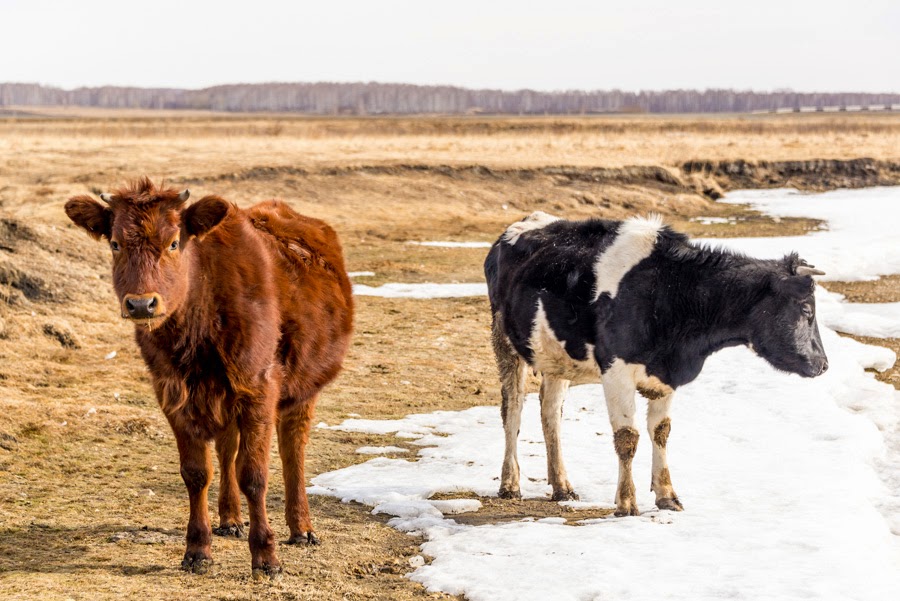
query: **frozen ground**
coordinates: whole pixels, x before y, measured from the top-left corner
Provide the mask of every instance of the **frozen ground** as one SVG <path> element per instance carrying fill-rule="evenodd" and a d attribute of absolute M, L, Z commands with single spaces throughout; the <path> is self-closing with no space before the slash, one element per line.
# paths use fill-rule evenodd
<path fill-rule="evenodd" d="M 831 365 L 827 374 L 814 380 L 778 373 L 745 348 L 729 349 L 711 357 L 699 379 L 677 392 L 668 452 L 674 485 L 686 507 L 685 513 L 657 512 L 649 488 L 649 449 L 644 435 L 634 463 L 641 518 L 604 518 L 575 525 L 556 519 L 476 526 L 461 525 L 448 516 L 480 507 L 475 495 L 496 495 L 503 445 L 498 406 L 409 416 L 400 420 L 349 419 L 332 429 L 396 434 L 422 446 L 416 461 L 383 457 L 317 477 L 309 491 L 359 501 L 393 517 L 390 523 L 401 530 L 424 535 L 423 553 L 435 559 L 409 575 L 430 589 L 465 595 L 468 599 L 894 599 L 900 590 L 900 398 L 892 387 L 875 380 L 864 368 L 886 368 L 896 359 L 891 351 L 837 336 L 829 326 L 874 336 L 897 336 L 898 305 L 856 305 L 841 302 L 839 295 L 819 292 L 820 327 Z M 757 256 L 779 256 L 792 249 L 829 273 L 825 278 L 859 279 L 900 272 L 900 246 L 895 240 L 900 223 L 900 190 L 877 189 L 806 196 L 785 191 L 735 194 L 729 201 L 751 201 L 766 213 L 826 218 L 829 229 L 803 238 L 728 240 L 725 244 Z M 569 391 L 563 423 L 564 454 L 571 479 L 584 504 L 612 507 L 617 465 L 601 387 L 584 385 Z M 525 404 L 520 442 L 523 494 L 542 498 L 549 493 L 537 398 L 532 393 Z M 471 492 L 472 499 L 427 501 L 436 492 Z"/>

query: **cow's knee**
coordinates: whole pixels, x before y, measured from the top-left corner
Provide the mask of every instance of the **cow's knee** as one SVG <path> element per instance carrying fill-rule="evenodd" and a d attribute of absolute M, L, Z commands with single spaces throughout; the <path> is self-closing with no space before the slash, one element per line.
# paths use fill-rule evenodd
<path fill-rule="evenodd" d="M 207 488 L 211 480 L 211 472 L 206 465 L 198 465 L 186 464 L 181 466 L 181 476 L 187 488 L 190 493 L 198 493 Z"/>
<path fill-rule="evenodd" d="M 661 448 L 666 448 L 668 439 L 671 429 L 671 419 L 667 417 L 661 420 L 650 432 L 654 443 Z"/>
<path fill-rule="evenodd" d="M 267 475 L 263 470 L 255 467 L 244 467 L 239 476 L 239 486 L 248 499 L 258 499 L 265 494 L 267 483 Z"/>
<path fill-rule="evenodd" d="M 632 460 L 636 452 L 636 449 L 639 438 L 639 433 L 635 428 L 629 427 L 623 427 L 616 430 L 614 434 L 614 446 L 617 454 L 621 461 L 627 461 Z"/>

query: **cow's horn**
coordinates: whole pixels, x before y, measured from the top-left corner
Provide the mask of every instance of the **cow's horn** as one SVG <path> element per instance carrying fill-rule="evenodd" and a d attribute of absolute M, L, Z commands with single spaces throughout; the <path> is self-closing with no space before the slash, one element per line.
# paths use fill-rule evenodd
<path fill-rule="evenodd" d="M 102 200 L 108 204 L 109 204 L 112 198 L 112 195 L 108 193 L 102 193 L 99 195 L 101 199 Z"/>
<path fill-rule="evenodd" d="M 183 202 L 187 201 L 190 195 L 190 193 L 189 189 L 186 189 L 180 193 L 178 197 L 181 202 Z"/>
<path fill-rule="evenodd" d="M 825 275 L 824 271 L 817 269 L 812 266 L 801 265 L 797 267 L 796 272 L 797 275 L 802 276 L 807 275 L 811 276 L 816 275 Z"/>

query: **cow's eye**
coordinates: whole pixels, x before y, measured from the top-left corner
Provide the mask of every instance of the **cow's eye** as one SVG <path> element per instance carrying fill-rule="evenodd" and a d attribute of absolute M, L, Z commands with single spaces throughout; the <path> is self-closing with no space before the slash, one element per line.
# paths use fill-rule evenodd
<path fill-rule="evenodd" d="M 171 243 L 169 247 L 169 251 L 174 251 L 178 249 L 179 243 L 177 239 Z"/>
<path fill-rule="evenodd" d="M 814 313 L 812 305 L 808 303 L 804 303 L 801 308 L 803 316 L 811 320 Z"/>
<path fill-rule="evenodd" d="M 116 241 L 110 241 L 110 246 L 113 252 L 117 252 L 120 250 L 120 246 L 118 242 Z"/>

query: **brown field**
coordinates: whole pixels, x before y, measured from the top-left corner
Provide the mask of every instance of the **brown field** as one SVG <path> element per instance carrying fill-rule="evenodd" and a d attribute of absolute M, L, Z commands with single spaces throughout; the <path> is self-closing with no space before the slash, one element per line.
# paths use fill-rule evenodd
<path fill-rule="evenodd" d="M 703 236 L 774 235 L 807 231 L 819 225 L 810 219 L 773 221 L 743 208 L 714 203 L 708 188 L 728 189 L 728 180 L 711 181 L 680 172 L 686 161 L 797 161 L 869 158 L 900 165 L 900 115 L 834 115 L 535 118 L 333 118 L 26 109 L 38 116 L 0 122 L 0 597 L 31 599 L 203 598 L 216 599 L 441 599 L 404 578 L 419 541 L 390 529 L 364 507 L 313 496 L 313 520 L 324 544 L 310 549 L 280 546 L 286 577 L 275 583 L 252 583 L 246 541 L 214 539 L 215 576 L 189 576 L 178 570 L 188 509 L 174 442 L 156 403 L 127 325 L 118 319 L 111 291 L 107 249 L 68 225 L 61 206 L 70 195 L 108 190 L 139 174 L 191 188 L 194 198 L 213 192 L 244 205 L 272 197 L 282 197 L 300 211 L 328 220 L 342 236 L 349 270 L 377 272 L 362 283 L 480 281 L 484 249 L 430 248 L 407 244 L 415 240 L 493 240 L 507 224 L 538 208 L 576 218 L 591 215 L 616 218 L 655 210 L 680 229 Z M 377 418 L 498 403 L 486 299 L 411 300 L 359 297 L 355 339 L 342 376 L 323 395 L 316 420 L 336 424 L 350 413 Z M 403 439 L 317 430 L 310 445 L 309 477 L 367 459 L 353 451 L 366 444 L 409 446 Z M 552 502 L 486 502 L 483 511 L 462 518 L 476 524 L 528 516 L 573 515 Z M 900 279 L 888 277 L 876 283 L 828 286 L 855 299 L 879 302 L 900 300 Z M 286 538 L 279 460 L 274 455 L 268 507 L 277 536 Z M 737 216 L 735 225 L 699 225 L 692 216 Z M 899 385 L 897 369 L 878 376 Z M 896 339 L 880 342 L 899 349 Z M 612 169 L 601 177 L 593 169 Z"/>

